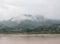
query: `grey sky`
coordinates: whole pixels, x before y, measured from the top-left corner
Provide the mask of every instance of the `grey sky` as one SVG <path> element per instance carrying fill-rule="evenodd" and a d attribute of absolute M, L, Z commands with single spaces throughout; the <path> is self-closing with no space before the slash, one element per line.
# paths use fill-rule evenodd
<path fill-rule="evenodd" d="M 0 0 L 0 20 L 6 19 L 10 19 L 8 18 L 13 17 L 20 16 L 20 17 L 24 14 L 38 15 L 43 15 L 48 18 L 56 19 L 60 19 L 60 4 L 59 6 L 60 0 Z"/>

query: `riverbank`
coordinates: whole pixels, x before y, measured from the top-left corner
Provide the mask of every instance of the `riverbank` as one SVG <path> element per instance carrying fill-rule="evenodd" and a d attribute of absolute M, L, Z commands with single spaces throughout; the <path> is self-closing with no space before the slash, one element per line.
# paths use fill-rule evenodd
<path fill-rule="evenodd" d="M 47 38 L 51 38 L 60 37 L 60 34 L 0 34 L 0 38 L 2 36 L 11 36 L 14 37 L 12 36 L 18 37 L 16 36 L 23 37 L 36 37 Z"/>

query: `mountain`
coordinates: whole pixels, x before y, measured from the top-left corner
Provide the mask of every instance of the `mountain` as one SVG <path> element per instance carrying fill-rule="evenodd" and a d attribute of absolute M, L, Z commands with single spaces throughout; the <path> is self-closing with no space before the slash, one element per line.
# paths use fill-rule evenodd
<path fill-rule="evenodd" d="M 43 26 L 42 25 L 44 21 L 44 17 L 39 15 L 39 16 L 26 15 L 26 14 L 21 18 L 24 20 L 16 20 L 18 19 L 14 20 L 18 22 L 18 23 L 17 27 L 20 28 L 24 28 L 22 29 L 29 28 L 35 28 L 39 26 Z M 24 16 L 25 19 L 23 19 Z M 18 18 L 17 16 L 16 18 Z"/>
<path fill-rule="evenodd" d="M 26 15 L 18 16 L 17 16 L 6 21 L 0 21 L 0 27 L 2 25 L 8 27 L 21 28 L 25 29 L 28 28 L 35 28 L 41 26 L 50 26 L 54 24 L 60 24 L 60 20 L 55 20 L 49 19 L 45 19 L 44 16 L 38 15 L 30 15 L 24 14 Z"/>
<path fill-rule="evenodd" d="M 20 22 L 26 20 L 32 20 L 33 21 L 34 20 L 39 21 L 43 21 L 44 20 L 44 16 L 40 15 L 33 15 L 23 14 L 25 15 L 17 16 L 11 19 L 14 21 Z"/>

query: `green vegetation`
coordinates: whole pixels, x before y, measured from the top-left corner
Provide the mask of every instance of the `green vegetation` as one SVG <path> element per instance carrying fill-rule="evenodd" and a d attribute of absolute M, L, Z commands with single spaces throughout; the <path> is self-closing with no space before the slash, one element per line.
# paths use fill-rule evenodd
<path fill-rule="evenodd" d="M 0 33 L 25 33 L 29 34 L 27 33 L 36 34 L 60 34 L 60 28 L 59 28 L 56 26 L 50 26 L 48 27 L 44 26 L 40 26 L 36 28 L 24 28 L 26 29 L 22 28 L 18 28 L 16 25 L 15 27 L 11 26 L 10 27 L 6 26 L 0 25 Z"/>
<path fill-rule="evenodd" d="M 60 34 L 60 21 L 58 20 L 59 21 L 55 20 L 40 20 L 42 19 L 36 20 L 27 20 L 29 19 L 22 21 L 18 23 L 16 22 L 18 21 L 13 21 L 9 20 L 7 21 L 3 21 L 1 22 L 0 20 L 0 33 L 26 33 L 29 34 L 27 33 L 36 34 Z"/>

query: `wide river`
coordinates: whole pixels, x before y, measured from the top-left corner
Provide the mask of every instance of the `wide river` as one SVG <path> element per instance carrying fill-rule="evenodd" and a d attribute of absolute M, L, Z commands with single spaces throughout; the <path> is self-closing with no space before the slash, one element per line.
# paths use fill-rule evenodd
<path fill-rule="evenodd" d="M 56 35 L 50 34 L 0 34 L 0 44 L 60 44 L 60 35 L 58 34 L 59 35 L 55 34 Z"/>

